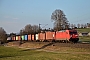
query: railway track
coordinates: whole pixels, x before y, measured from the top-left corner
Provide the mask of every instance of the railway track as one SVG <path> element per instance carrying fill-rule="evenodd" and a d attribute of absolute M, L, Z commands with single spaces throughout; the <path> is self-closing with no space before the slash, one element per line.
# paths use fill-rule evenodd
<path fill-rule="evenodd" d="M 37 46 L 38 44 L 38 47 L 43 48 L 45 48 L 49 46 L 53 46 L 56 47 L 54 46 L 59 47 L 66 47 L 77 48 L 81 48 L 90 49 L 90 43 L 81 42 L 77 43 L 73 44 L 75 43 L 64 43 L 52 42 L 29 42 L 25 41 L 21 44 L 25 46 L 25 44 L 29 43 L 28 44 L 28 47 L 30 45 Z M 9 43 L 16 45 L 19 45 L 19 41 L 14 41 L 12 42 Z M 26 46 L 27 46 L 27 45 L 26 44 Z"/>

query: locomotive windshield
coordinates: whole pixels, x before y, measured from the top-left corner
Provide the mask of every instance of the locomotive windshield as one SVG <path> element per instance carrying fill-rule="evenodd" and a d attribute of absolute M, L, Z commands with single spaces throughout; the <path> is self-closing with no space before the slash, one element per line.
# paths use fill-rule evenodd
<path fill-rule="evenodd" d="M 70 31 L 69 33 L 72 35 L 73 34 L 77 34 L 77 31 Z"/>

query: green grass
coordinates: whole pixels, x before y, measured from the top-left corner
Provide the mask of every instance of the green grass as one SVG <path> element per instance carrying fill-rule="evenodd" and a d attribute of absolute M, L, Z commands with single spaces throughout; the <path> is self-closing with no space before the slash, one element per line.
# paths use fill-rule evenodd
<path fill-rule="evenodd" d="M 80 39 L 78 40 L 85 41 L 89 41 L 90 43 L 90 36 L 82 36 L 78 38 Z"/>
<path fill-rule="evenodd" d="M 73 49 L 71 48 L 65 51 L 58 51 L 58 53 L 54 52 L 50 52 L 40 51 L 35 50 L 21 49 L 17 48 L 7 47 L 0 46 L 0 60 L 89 60 L 90 58 L 90 50 L 82 49 L 75 49 L 77 48 Z M 85 52 L 87 53 L 84 53 Z"/>
<path fill-rule="evenodd" d="M 90 41 L 90 36 L 83 36 L 78 38 L 80 39 L 78 40 L 83 41 Z M 81 29 L 76 29 L 79 33 L 86 32 L 90 32 L 90 28 L 85 28 Z"/>
<path fill-rule="evenodd" d="M 90 32 L 90 28 L 84 28 L 82 29 L 76 29 L 77 31 L 82 33 L 83 32 Z"/>

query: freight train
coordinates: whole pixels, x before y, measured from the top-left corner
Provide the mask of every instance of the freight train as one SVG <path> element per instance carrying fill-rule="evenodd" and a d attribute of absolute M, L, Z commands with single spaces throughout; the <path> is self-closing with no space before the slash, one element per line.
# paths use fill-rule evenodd
<path fill-rule="evenodd" d="M 48 31 L 42 32 L 35 34 L 30 34 L 22 35 L 18 35 L 10 37 L 7 38 L 8 42 L 9 40 L 16 41 L 21 41 L 19 40 L 26 41 L 44 41 L 42 42 L 47 41 L 54 41 L 52 42 L 56 41 L 61 42 L 66 42 L 64 43 L 69 42 L 77 43 L 79 40 L 79 39 L 78 35 L 77 30 L 62 30 L 60 31 L 55 31 L 51 32 L 53 31 Z"/>

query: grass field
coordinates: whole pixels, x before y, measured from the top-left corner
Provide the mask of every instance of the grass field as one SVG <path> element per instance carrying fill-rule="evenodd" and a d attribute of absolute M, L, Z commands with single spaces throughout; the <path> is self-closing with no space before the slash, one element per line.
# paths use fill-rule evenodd
<path fill-rule="evenodd" d="M 90 36 L 82 36 L 78 38 L 82 41 L 85 41 L 90 42 Z"/>
<path fill-rule="evenodd" d="M 83 37 L 79 37 L 80 41 L 89 41 L 90 43 L 90 36 L 81 36 Z M 83 29 L 77 29 L 77 31 L 81 33 L 84 32 L 90 32 L 90 28 L 85 28 Z"/>
<path fill-rule="evenodd" d="M 82 33 L 83 32 L 90 32 L 90 28 L 84 28 L 82 29 L 76 29 L 77 31 Z"/>
<path fill-rule="evenodd" d="M 0 60 L 90 60 L 90 50 L 86 49 L 81 49 L 77 48 L 79 49 L 75 48 L 68 48 L 68 50 L 63 50 L 65 51 L 61 50 L 63 51 L 51 52 L 46 52 L 42 50 L 37 51 L 37 50 L 22 49 L 12 47 L 8 47 L 0 46 Z"/>

